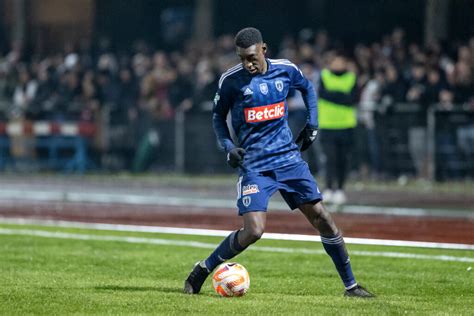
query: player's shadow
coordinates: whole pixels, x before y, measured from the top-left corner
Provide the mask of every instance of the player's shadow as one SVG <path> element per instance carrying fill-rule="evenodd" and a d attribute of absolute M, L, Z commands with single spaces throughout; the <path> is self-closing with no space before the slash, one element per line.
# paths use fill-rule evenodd
<path fill-rule="evenodd" d="M 108 291 L 113 291 L 136 292 L 141 292 L 151 291 L 155 292 L 174 293 L 182 293 L 182 289 L 174 287 L 152 286 L 129 286 L 107 285 L 102 285 L 104 286 L 99 286 L 93 287 L 97 290 Z"/>

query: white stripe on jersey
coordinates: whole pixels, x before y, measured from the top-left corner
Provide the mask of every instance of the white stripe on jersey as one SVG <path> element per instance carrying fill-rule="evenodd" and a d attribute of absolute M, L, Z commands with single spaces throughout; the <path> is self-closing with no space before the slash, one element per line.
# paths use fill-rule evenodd
<path fill-rule="evenodd" d="M 239 64 L 229 69 L 221 75 L 218 86 L 219 88 L 220 89 L 225 78 L 239 71 L 244 68 L 243 67 L 242 64 Z"/>
<path fill-rule="evenodd" d="M 300 69 L 293 63 L 286 59 L 268 59 L 273 63 L 271 64 L 280 65 L 285 65 L 290 66 L 294 68 L 298 71 L 299 71 L 301 75 L 303 75 Z"/>
<path fill-rule="evenodd" d="M 287 62 L 292 63 L 287 59 L 270 59 L 269 57 L 269 59 L 272 63 L 275 62 Z"/>
<path fill-rule="evenodd" d="M 275 63 L 279 64 L 283 64 L 294 65 L 294 63 L 293 63 L 287 59 L 269 59 L 272 64 Z"/>
<path fill-rule="evenodd" d="M 237 64 L 226 70 L 223 74 L 225 74 L 234 70 L 237 68 L 241 67 L 243 65 L 240 63 L 238 64 Z"/>
<path fill-rule="evenodd" d="M 240 176 L 238 181 L 237 184 L 237 199 L 240 199 L 241 197 L 241 185 L 243 177 L 244 176 Z"/>
<path fill-rule="evenodd" d="M 224 73 L 222 75 L 219 80 L 219 88 L 221 87 L 223 82 L 225 78 L 243 69 L 242 65 L 240 64 L 228 70 Z"/>

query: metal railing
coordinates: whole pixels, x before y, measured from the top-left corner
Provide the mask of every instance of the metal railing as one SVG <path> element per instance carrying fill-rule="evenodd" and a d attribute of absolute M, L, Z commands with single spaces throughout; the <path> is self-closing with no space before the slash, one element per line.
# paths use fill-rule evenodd
<path fill-rule="evenodd" d="M 358 129 L 364 130 L 355 143 L 364 145 L 354 148 L 360 151 L 371 141 L 369 164 L 379 172 L 395 177 L 404 174 L 410 174 L 436 180 L 474 178 L 474 108 L 467 106 L 454 106 L 449 108 L 433 105 L 424 110 L 419 104 L 395 104 L 387 108 L 377 107 L 372 111 L 374 126 L 359 125 Z M 211 112 L 186 113 L 177 112 L 172 120 L 150 122 L 147 129 L 133 137 L 124 146 L 124 135 L 134 131 L 135 127 L 128 125 L 110 125 L 110 120 L 102 119 L 102 126 L 98 128 L 105 144 L 100 148 L 93 148 L 97 142 L 90 141 L 79 146 L 72 141 L 65 144 L 81 155 L 72 156 L 73 159 L 80 158 L 79 165 L 68 169 L 79 172 L 86 171 L 89 152 L 95 151 L 102 161 L 96 167 L 115 170 L 128 169 L 135 171 L 156 170 L 183 173 L 229 173 L 234 172 L 225 163 L 225 155 L 218 145 L 212 127 Z M 11 142 L 8 135 L 0 135 L 0 169 L 4 167 L 15 158 L 9 154 Z M 53 150 L 46 157 L 49 162 L 46 167 L 54 170 L 67 169 L 64 164 L 60 165 L 51 162 L 62 161 L 61 152 Z M 41 136 L 33 143 L 40 147 L 53 148 L 57 144 L 58 137 Z M 121 160 L 133 161 L 128 164 L 118 164 L 113 168 L 106 162 Z M 68 162 L 71 167 L 72 161 L 70 155 Z M 143 167 L 137 167 L 144 161 Z M 293 119 L 290 111 L 289 120 Z M 358 164 L 366 163 L 360 160 Z M 367 132 L 371 133 L 369 139 Z M 127 150 L 122 149 L 127 146 Z"/>

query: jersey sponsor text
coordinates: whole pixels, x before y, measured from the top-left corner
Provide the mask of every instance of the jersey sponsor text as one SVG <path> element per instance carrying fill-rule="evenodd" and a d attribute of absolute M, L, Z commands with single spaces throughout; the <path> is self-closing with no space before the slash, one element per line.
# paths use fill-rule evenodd
<path fill-rule="evenodd" d="M 253 123 L 271 120 L 277 119 L 283 117 L 285 114 L 285 106 L 283 101 L 278 103 L 250 108 L 244 108 L 245 114 L 245 121 L 248 123 Z"/>
<path fill-rule="evenodd" d="M 259 185 L 254 184 L 251 184 L 243 186 L 242 191 L 243 192 L 242 195 L 246 195 L 253 194 L 260 192 L 258 186 Z"/>

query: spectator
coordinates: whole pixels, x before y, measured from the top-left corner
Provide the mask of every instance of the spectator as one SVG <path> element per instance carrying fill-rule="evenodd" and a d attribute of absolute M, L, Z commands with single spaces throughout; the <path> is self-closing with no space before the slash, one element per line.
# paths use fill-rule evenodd
<path fill-rule="evenodd" d="M 30 110 L 33 118 L 43 120 L 48 119 L 58 100 L 57 88 L 57 84 L 54 77 L 54 68 L 45 66 L 39 68 L 38 77 L 38 88 Z"/>
<path fill-rule="evenodd" d="M 387 105 L 395 103 L 404 102 L 406 93 L 406 88 L 405 84 L 398 71 L 393 65 L 389 65 L 384 69 L 385 75 L 384 73 L 385 80 L 384 84 L 381 89 L 381 99 L 382 103 Z"/>
<path fill-rule="evenodd" d="M 71 71 L 67 71 L 60 76 L 60 83 L 58 89 L 59 98 L 58 102 L 53 110 L 53 119 L 61 121 L 68 120 L 75 120 L 79 119 L 79 115 L 82 108 L 81 97 L 82 90 L 80 81 L 79 76 L 76 72 Z"/>
<path fill-rule="evenodd" d="M 26 66 L 18 66 L 18 83 L 15 88 L 13 95 L 13 108 L 11 113 L 13 117 L 22 117 L 30 110 L 30 106 L 34 100 L 38 86 L 37 81 L 33 79 L 30 72 Z"/>
<path fill-rule="evenodd" d="M 344 189 L 345 184 L 349 170 L 349 158 L 352 153 L 354 130 L 357 124 L 355 107 L 357 100 L 357 83 L 356 74 L 349 70 L 349 65 L 346 57 L 338 53 L 330 61 L 327 69 L 322 69 L 321 74 L 319 88 L 319 104 L 318 108 L 319 116 L 320 140 L 326 157 L 326 184 L 327 188 L 324 194 L 326 201 L 339 205 L 345 204 L 346 200 Z"/>
<path fill-rule="evenodd" d="M 379 146 L 376 133 L 375 118 L 375 112 L 377 111 L 380 104 L 382 88 L 383 88 L 385 82 L 384 73 L 382 70 L 377 70 L 372 78 L 363 88 L 361 92 L 359 104 L 358 117 L 359 125 L 362 129 L 361 131 L 363 136 L 361 144 L 358 147 L 360 152 L 363 148 L 363 153 L 359 152 L 360 159 L 362 163 L 362 167 L 368 167 L 372 173 L 373 176 L 377 176 L 381 171 L 381 167 L 379 155 Z"/>
<path fill-rule="evenodd" d="M 443 81 L 440 70 L 436 68 L 432 68 L 428 70 L 427 76 L 427 80 L 426 89 L 423 98 L 423 103 L 429 105 L 441 102 L 440 101 L 440 96 L 442 91 L 447 89 L 446 85 Z"/>
<path fill-rule="evenodd" d="M 112 110 L 115 110 L 118 105 L 120 95 L 119 86 L 115 76 L 112 71 L 105 69 L 98 72 L 97 76 L 98 94 L 103 105 L 108 107 Z"/>
<path fill-rule="evenodd" d="M 82 95 L 81 99 L 82 107 L 80 115 L 81 120 L 88 121 L 94 121 L 98 118 L 100 109 L 99 93 L 98 88 L 96 82 L 95 73 L 90 70 L 84 74 L 81 85 L 82 85 Z"/>
<path fill-rule="evenodd" d="M 423 98 L 426 91 L 426 72 L 425 68 L 423 64 L 418 62 L 412 66 L 409 80 L 408 85 L 408 89 L 406 95 L 406 101 L 416 103 L 421 102 Z"/>
<path fill-rule="evenodd" d="M 136 111 L 138 94 L 139 94 L 138 88 L 138 84 L 133 72 L 130 68 L 124 67 L 119 72 L 119 80 L 117 89 L 119 94 L 118 99 L 118 113 L 120 120 L 127 121 L 127 118 L 130 118 L 130 111 Z"/>
<path fill-rule="evenodd" d="M 463 61 L 458 61 L 455 66 L 455 76 L 453 88 L 455 97 L 454 98 L 454 103 L 465 103 L 470 101 L 474 96 L 474 86 L 472 76 L 472 69 L 467 62 Z"/>
<path fill-rule="evenodd" d="M 418 61 L 412 66 L 408 89 L 405 100 L 417 107 L 414 111 L 413 115 L 417 118 L 414 124 L 408 129 L 408 144 L 411 157 L 415 167 L 417 177 L 427 178 L 427 168 L 428 151 L 427 144 L 427 133 L 426 129 L 427 123 L 427 104 L 423 102 L 427 91 L 426 70 L 423 64 Z M 415 59 L 417 58 L 422 59 L 422 55 L 417 46 L 413 44 L 411 52 Z"/>
<path fill-rule="evenodd" d="M 203 60 L 196 66 L 196 80 L 194 89 L 193 94 L 193 109 L 199 111 L 208 111 L 212 110 L 213 104 L 213 98 L 215 94 L 216 90 L 217 82 L 218 78 L 213 70 L 211 65 L 210 60 Z"/>
<path fill-rule="evenodd" d="M 190 62 L 186 59 L 182 58 L 179 62 L 177 69 L 178 74 L 176 80 L 171 87 L 170 92 L 170 100 L 173 107 L 178 111 L 183 111 L 185 112 L 191 109 L 193 105 L 192 101 L 194 84 L 192 80 L 193 76 L 193 68 Z"/>

